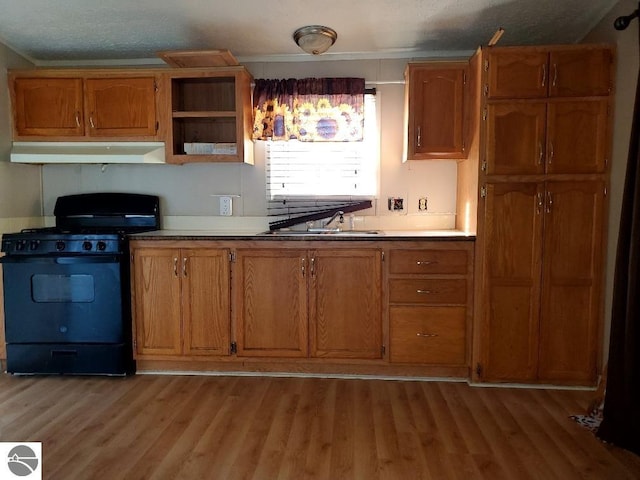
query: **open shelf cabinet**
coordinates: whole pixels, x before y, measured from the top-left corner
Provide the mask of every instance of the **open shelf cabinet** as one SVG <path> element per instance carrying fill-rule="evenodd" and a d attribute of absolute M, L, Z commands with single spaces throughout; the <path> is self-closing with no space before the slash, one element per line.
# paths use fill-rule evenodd
<path fill-rule="evenodd" d="M 252 117 L 251 86 L 252 76 L 242 67 L 191 69 L 172 70 L 167 76 L 165 80 L 169 87 L 170 97 L 170 114 L 167 144 L 167 160 L 171 163 L 214 162 L 226 162 L 253 163 L 253 148 L 251 140 Z"/>

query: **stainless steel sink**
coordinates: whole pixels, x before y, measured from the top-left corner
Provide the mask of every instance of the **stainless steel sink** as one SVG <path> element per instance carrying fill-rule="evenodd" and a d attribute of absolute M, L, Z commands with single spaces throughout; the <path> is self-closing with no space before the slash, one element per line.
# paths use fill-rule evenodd
<path fill-rule="evenodd" d="M 288 236 L 360 236 L 383 235 L 383 232 L 376 230 L 329 230 L 314 229 L 310 230 L 280 230 L 263 232 L 261 235 Z"/>

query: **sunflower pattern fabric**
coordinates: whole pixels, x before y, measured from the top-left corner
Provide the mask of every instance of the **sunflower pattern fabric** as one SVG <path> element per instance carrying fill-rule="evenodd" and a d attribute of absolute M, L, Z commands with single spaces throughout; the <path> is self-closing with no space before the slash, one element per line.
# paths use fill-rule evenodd
<path fill-rule="evenodd" d="M 285 140 L 296 139 L 300 141 L 329 141 L 333 142 L 362 141 L 364 121 L 363 115 L 365 82 L 363 78 L 308 78 L 304 79 L 286 79 L 280 80 L 256 79 L 253 96 L 254 121 L 253 132 L 253 140 Z"/>

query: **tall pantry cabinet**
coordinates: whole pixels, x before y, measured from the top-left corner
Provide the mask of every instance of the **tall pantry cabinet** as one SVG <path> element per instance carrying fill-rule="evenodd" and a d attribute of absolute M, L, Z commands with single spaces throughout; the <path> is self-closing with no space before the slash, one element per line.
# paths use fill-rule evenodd
<path fill-rule="evenodd" d="M 539 47 L 489 47 L 478 50 L 481 83 L 478 222 L 476 278 L 476 322 L 472 376 L 475 381 L 592 384 L 597 380 L 602 333 L 604 244 L 606 237 L 605 204 L 608 181 L 614 50 L 601 44 Z"/>

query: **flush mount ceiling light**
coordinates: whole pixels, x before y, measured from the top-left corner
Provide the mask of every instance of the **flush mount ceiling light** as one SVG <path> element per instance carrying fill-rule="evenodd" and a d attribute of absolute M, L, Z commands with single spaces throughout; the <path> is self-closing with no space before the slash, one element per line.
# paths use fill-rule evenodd
<path fill-rule="evenodd" d="M 337 38 L 337 33 L 332 29 L 328 27 L 317 25 L 313 25 L 300 28 L 294 32 L 293 37 L 296 43 L 301 49 L 310 54 L 317 55 L 324 53 L 334 44 Z"/>

